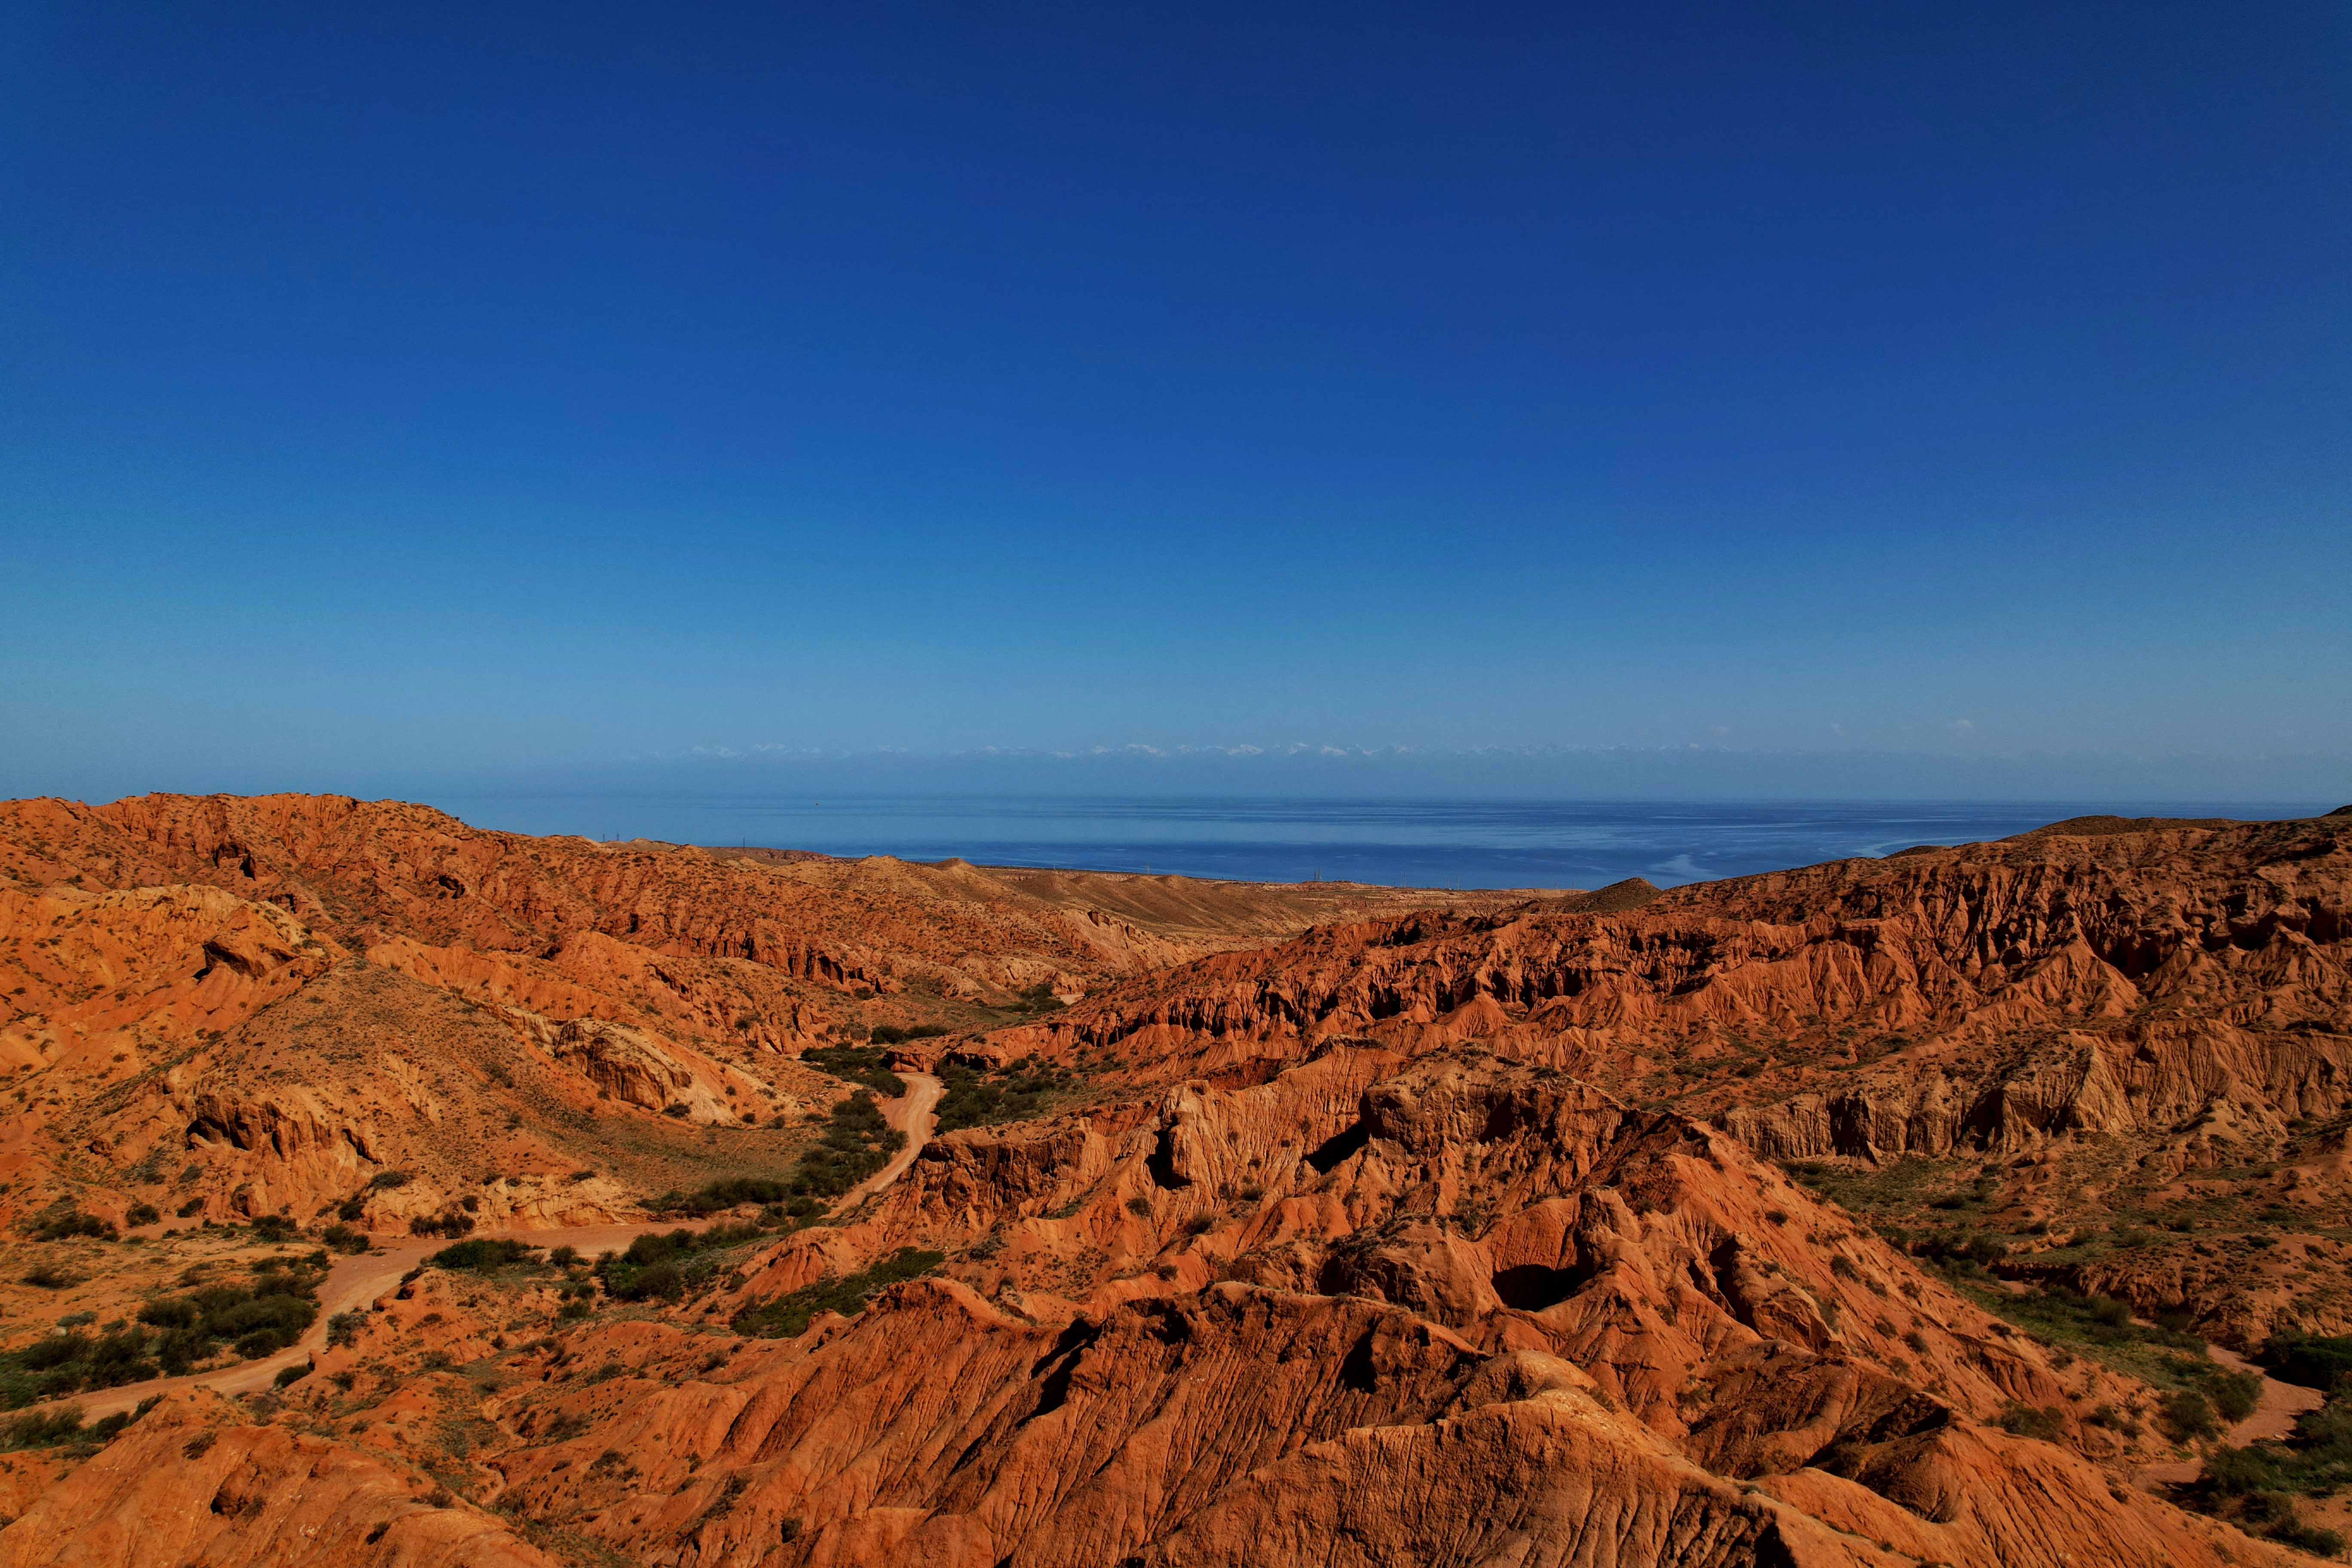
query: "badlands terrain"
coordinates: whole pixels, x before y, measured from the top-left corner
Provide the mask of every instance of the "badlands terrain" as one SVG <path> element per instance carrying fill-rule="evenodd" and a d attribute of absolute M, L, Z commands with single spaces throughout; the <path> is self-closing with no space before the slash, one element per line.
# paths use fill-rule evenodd
<path fill-rule="evenodd" d="M 2268 824 L 2081 818 L 2014 838 L 1677 889 L 1476 894 L 1022 870 L 483 833 L 425 807 L 322 795 L 0 805 L 0 1565 L 938 1565 L 941 1568 L 1370 1568 L 1376 1564 L 2185 1565 L 2313 1562 L 2352 1533 L 2352 815 Z"/>

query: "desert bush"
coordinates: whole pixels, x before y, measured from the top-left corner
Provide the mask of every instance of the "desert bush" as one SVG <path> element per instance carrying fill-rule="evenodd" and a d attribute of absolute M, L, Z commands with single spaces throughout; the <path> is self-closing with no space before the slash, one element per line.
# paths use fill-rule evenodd
<path fill-rule="evenodd" d="M 862 1089 L 833 1109 L 825 1132 L 816 1144 L 802 1155 L 788 1184 L 793 1195 L 814 1198 L 839 1196 L 881 1169 L 905 1143 L 905 1135 L 888 1127 L 871 1094 Z"/>
<path fill-rule="evenodd" d="M 2347 1374 L 2352 1374 L 2352 1336 L 2273 1336 L 2254 1358 L 2280 1380 L 2332 1392 Z"/>
<path fill-rule="evenodd" d="M 473 1238 L 444 1248 L 425 1258 L 428 1266 L 452 1271 L 488 1272 L 506 1266 L 535 1262 L 538 1248 L 514 1239 Z"/>
<path fill-rule="evenodd" d="M 682 1214 L 698 1217 L 740 1205 L 789 1204 L 793 1193 L 789 1182 L 772 1178 L 735 1177 L 714 1181 L 690 1194 L 667 1192 L 653 1201 L 652 1207 L 662 1214 Z M 820 1213 L 821 1205 L 803 1202 L 794 1215 Z"/>
<path fill-rule="evenodd" d="M 340 1223 L 328 1227 L 321 1234 L 320 1239 L 330 1247 L 337 1251 L 351 1254 L 361 1254 L 371 1250 L 372 1241 L 366 1233 Z"/>
<path fill-rule="evenodd" d="M 855 1317 L 873 1296 L 887 1286 L 920 1276 L 945 1260 L 940 1252 L 904 1247 L 857 1274 L 821 1280 L 739 1313 L 733 1323 L 739 1333 L 771 1338 L 794 1338 L 805 1331 L 817 1313 L 829 1311 Z"/>
<path fill-rule="evenodd" d="M 869 1038 L 876 1046 L 887 1045 L 947 1036 L 950 1031 L 943 1026 L 929 1025 L 900 1026 L 884 1024 L 874 1026 L 869 1032 Z"/>
<path fill-rule="evenodd" d="M 420 1215 L 413 1217 L 410 1223 L 411 1234 L 420 1237 L 444 1236 L 454 1239 L 469 1235 L 476 1227 L 477 1223 L 473 1216 L 459 1210 L 448 1210 L 437 1215 Z"/>
<path fill-rule="evenodd" d="M 945 1089 L 938 1108 L 938 1131 L 1031 1119 L 1049 1110 L 1055 1094 L 1076 1086 L 1076 1079 L 1028 1057 L 1004 1067 L 982 1069 L 952 1062 L 944 1065 L 940 1072 Z"/>
<path fill-rule="evenodd" d="M 54 1241 L 80 1237 L 89 1237 L 110 1240 L 117 1238 L 118 1233 L 112 1224 L 73 1208 L 51 1209 L 33 1217 L 28 1226 L 32 1238 L 41 1241 Z"/>
<path fill-rule="evenodd" d="M 905 1082 L 887 1068 L 886 1053 L 877 1048 L 849 1045 L 807 1048 L 800 1059 L 834 1077 L 894 1099 L 907 1092 Z M 904 1033 L 885 1027 L 876 1030 L 875 1038 L 882 1041 L 886 1029 L 891 1041 L 906 1039 Z"/>
<path fill-rule="evenodd" d="M 2176 1389 L 2165 1394 L 2159 1408 L 2159 1421 L 2168 1435 L 2180 1441 L 2215 1435 L 2220 1429 L 2211 1401 L 2200 1391 L 2194 1389 Z"/>
<path fill-rule="evenodd" d="M 83 1413 L 77 1407 L 68 1406 L 57 1411 L 29 1414 L 0 1426 L 0 1450 L 13 1450 L 57 1446 L 84 1435 Z"/>
<path fill-rule="evenodd" d="M 2064 1431 L 2063 1417 L 2057 1409 L 2033 1406 L 2011 1400 L 2003 1406 L 1996 1417 L 1997 1424 L 2012 1435 L 2054 1442 Z"/>

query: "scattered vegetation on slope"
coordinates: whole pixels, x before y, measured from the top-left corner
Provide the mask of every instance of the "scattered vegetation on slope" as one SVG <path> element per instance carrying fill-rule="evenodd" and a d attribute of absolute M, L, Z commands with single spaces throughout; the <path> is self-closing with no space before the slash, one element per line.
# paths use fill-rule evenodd
<path fill-rule="evenodd" d="M 27 1230 L 32 1238 L 38 1241 L 56 1241 L 79 1237 L 90 1237 L 107 1240 L 117 1239 L 118 1232 L 112 1224 L 68 1206 L 58 1206 L 43 1212 L 27 1222 Z"/>
<path fill-rule="evenodd" d="M 950 1062 L 940 1069 L 945 1090 L 937 1109 L 939 1131 L 942 1133 L 961 1129 L 1029 1119 L 1048 1110 L 1055 1095 L 1076 1086 L 1076 1078 L 1054 1067 L 1026 1058 L 1003 1068 L 982 1070 Z"/>
<path fill-rule="evenodd" d="M 943 1037 L 950 1032 L 946 1026 L 938 1025 L 923 1025 L 902 1026 L 885 1024 L 873 1026 L 868 1032 L 868 1038 L 877 1046 L 892 1045 L 916 1040 Z"/>
<path fill-rule="evenodd" d="M 265 1356 L 295 1342 L 317 1315 L 316 1286 L 326 1271 L 324 1255 L 291 1262 L 268 1258 L 257 1265 L 249 1283 L 197 1284 L 182 1294 L 158 1297 L 140 1307 L 135 1322 L 115 1322 L 96 1337 L 75 1330 L 56 1333 L 0 1355 L 0 1408 L 20 1408 L 39 1400 L 186 1373 L 220 1353 L 225 1345 L 245 1360 Z"/>
<path fill-rule="evenodd" d="M 823 1205 L 809 1197 L 794 1195 L 787 1181 L 759 1177 L 731 1177 L 714 1181 L 691 1193 L 667 1192 L 649 1204 L 655 1213 L 701 1217 L 747 1205 L 780 1207 L 784 1218 L 804 1219 L 823 1212 Z"/>
<path fill-rule="evenodd" d="M 739 1313 L 732 1323 L 740 1333 L 764 1338 L 793 1338 L 803 1332 L 819 1313 L 829 1311 L 855 1317 L 873 1296 L 890 1285 L 919 1277 L 945 1260 L 942 1253 L 905 1247 L 859 1273 L 820 1280 Z"/>
<path fill-rule="evenodd" d="M 2260 1399 L 2260 1378 L 2222 1366 L 2206 1356 L 2204 1341 L 2178 1328 L 2136 1321 L 2127 1304 L 2111 1298 L 2080 1295 L 2064 1290 L 2015 1292 L 1947 1269 L 1966 1294 L 1986 1310 L 2024 1329 L 2047 1345 L 2091 1358 L 2164 1391 L 2159 1423 L 2177 1439 L 2208 1436 L 2251 1414 Z"/>
<path fill-rule="evenodd" d="M 817 1143 L 801 1156 L 787 1184 L 793 1197 L 836 1198 L 879 1171 L 906 1142 L 905 1134 L 889 1128 L 872 1095 L 862 1090 L 833 1108 L 826 1131 Z"/>
<path fill-rule="evenodd" d="M 2237 1523 L 2243 1529 L 2323 1556 L 2337 1555 L 2346 1544 L 2340 1532 L 2304 1521 L 2297 1510 L 2297 1499 L 2332 1496 L 2352 1483 L 2352 1337 L 2299 1338 L 2272 1340 L 2259 1358 L 2281 1378 L 2326 1389 L 2329 1397 L 2320 1408 L 2303 1414 L 2284 1442 L 2262 1441 L 2244 1447 L 2222 1447 L 2208 1458 L 2199 1480 L 2180 1489 L 2182 1501 Z"/>
<path fill-rule="evenodd" d="M 769 1226 L 753 1224 L 739 1226 L 717 1225 L 698 1232 L 686 1229 L 637 1237 L 625 1253 L 605 1255 L 594 1268 L 607 1295 L 621 1300 L 676 1300 L 707 1286 L 730 1260 L 720 1256 L 769 1239 L 773 1232 Z"/>
<path fill-rule="evenodd" d="M 0 1425 L 0 1452 L 71 1445 L 89 1450 L 107 1442 L 148 1412 L 158 1401 L 152 1397 L 142 1402 L 134 1412 L 119 1412 L 85 1426 L 82 1410 L 71 1405 L 59 1409 L 30 1413 Z"/>
<path fill-rule="evenodd" d="M 801 1060 L 840 1079 L 866 1088 L 887 1098 L 896 1099 L 907 1093 L 906 1082 L 887 1068 L 887 1052 L 872 1047 L 845 1045 L 808 1048 L 803 1052 Z"/>
<path fill-rule="evenodd" d="M 446 1270 L 487 1273 L 507 1266 L 537 1262 L 538 1248 L 516 1239 L 472 1238 L 444 1248 L 425 1259 L 427 1266 Z"/>

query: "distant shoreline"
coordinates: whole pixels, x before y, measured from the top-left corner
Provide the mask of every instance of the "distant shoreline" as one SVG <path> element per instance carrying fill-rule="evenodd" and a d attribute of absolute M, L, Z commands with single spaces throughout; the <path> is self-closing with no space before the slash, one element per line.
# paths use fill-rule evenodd
<path fill-rule="evenodd" d="M 1541 894 L 1602 888 L 1635 877 L 1663 888 L 1827 861 L 2009 837 L 2062 819 L 2096 816 L 2266 820 L 2323 814 L 2341 802 L 2051 800 L 2029 802 L 1559 802 L 1450 799 L 1318 801 L 1268 797 L 1067 797 L 1049 795 L 639 796 L 446 796 L 426 801 L 479 827 L 613 840 L 638 839 L 848 859 L 881 855 L 929 866 L 951 860 L 1015 871 L 1098 872 L 1235 883 L 1346 885 Z"/>

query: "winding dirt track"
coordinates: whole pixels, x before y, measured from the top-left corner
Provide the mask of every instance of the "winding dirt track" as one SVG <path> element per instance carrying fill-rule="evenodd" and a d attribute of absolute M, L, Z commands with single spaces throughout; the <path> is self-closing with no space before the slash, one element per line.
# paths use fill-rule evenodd
<path fill-rule="evenodd" d="M 395 1287 L 403 1276 L 449 1242 L 435 1239 L 403 1244 L 336 1261 L 319 1289 L 320 1314 L 296 1344 L 272 1355 L 216 1371 L 155 1379 L 68 1397 L 57 1403 L 79 1405 L 88 1419 L 131 1410 L 145 1398 L 202 1386 L 226 1395 L 268 1389 L 282 1368 L 309 1363 L 325 1344 L 328 1320 L 337 1313 L 363 1309 Z M 835 1212 L 852 1206 L 901 1176 L 933 1134 L 937 1120 L 934 1109 L 945 1087 L 930 1074 L 903 1073 L 909 1092 L 880 1106 L 887 1124 L 907 1134 L 907 1145 L 879 1172 L 845 1195 Z M 478 1234 L 493 1238 L 511 1238 L 544 1247 L 569 1244 L 585 1254 L 625 1249 L 639 1236 L 696 1226 L 701 1222 L 669 1221 Z"/>
<path fill-rule="evenodd" d="M 845 1212 L 902 1176 L 934 1133 L 937 1126 L 936 1105 L 944 1093 L 944 1083 L 929 1074 L 908 1072 L 900 1075 L 909 1087 L 906 1096 L 883 1104 L 882 1110 L 887 1123 L 907 1135 L 906 1146 L 882 1169 L 846 1194 L 835 1212 Z"/>

